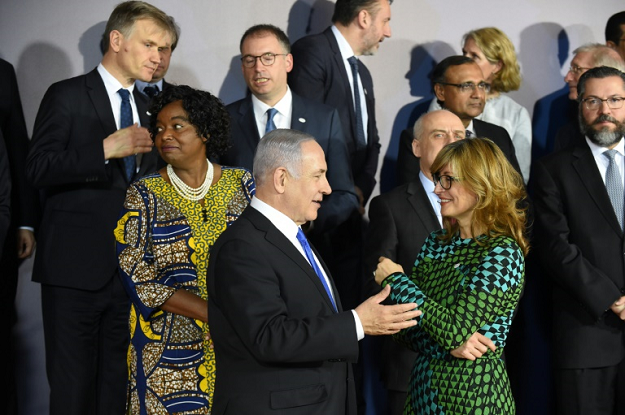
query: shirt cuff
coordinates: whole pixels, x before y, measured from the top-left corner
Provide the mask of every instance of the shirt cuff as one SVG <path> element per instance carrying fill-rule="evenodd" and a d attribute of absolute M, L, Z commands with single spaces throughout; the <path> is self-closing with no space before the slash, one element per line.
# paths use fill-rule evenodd
<path fill-rule="evenodd" d="M 354 317 L 358 341 L 362 340 L 365 336 L 364 328 L 363 327 L 358 315 L 355 310 L 351 310 Z"/>

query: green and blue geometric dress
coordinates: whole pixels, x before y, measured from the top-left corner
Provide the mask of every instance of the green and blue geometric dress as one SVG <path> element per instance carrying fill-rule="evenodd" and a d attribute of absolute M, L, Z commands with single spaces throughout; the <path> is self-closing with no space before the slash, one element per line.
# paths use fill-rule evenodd
<path fill-rule="evenodd" d="M 521 295 L 524 276 L 524 255 L 513 238 L 500 236 L 489 239 L 485 236 L 478 237 L 479 243 L 474 239 L 461 239 L 458 234 L 447 243 L 437 238 L 446 231 L 440 230 L 431 234 L 424 244 L 416 260 L 411 277 L 398 273 L 390 275 L 383 283 L 392 285 L 391 300 L 396 303 L 417 303 L 423 315 L 418 318 L 418 325 L 395 334 L 395 339 L 418 353 L 412 373 L 404 414 L 415 415 L 443 414 L 506 415 L 515 413 L 515 406 L 502 356 L 513 315 Z M 453 357 L 449 352 L 462 345 L 476 331 L 491 339 L 498 348 L 495 352 L 489 351 L 474 361 Z"/>

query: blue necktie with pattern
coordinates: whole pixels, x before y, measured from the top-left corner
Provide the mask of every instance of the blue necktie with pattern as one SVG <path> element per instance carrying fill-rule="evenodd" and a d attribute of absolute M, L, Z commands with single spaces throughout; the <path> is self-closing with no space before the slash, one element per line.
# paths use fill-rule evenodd
<path fill-rule="evenodd" d="M 266 134 L 276 129 L 276 126 L 273 119 L 275 115 L 278 111 L 274 108 L 269 108 L 266 113 L 267 115 L 267 121 L 265 130 L 265 134 Z"/>
<path fill-rule="evenodd" d="M 147 85 L 143 90 L 143 91 L 148 97 L 152 98 L 157 95 L 160 91 L 157 85 Z"/>
<path fill-rule="evenodd" d="M 129 97 L 131 93 L 127 90 L 123 88 L 117 91 L 122 99 L 120 113 L 120 129 L 128 127 L 133 125 L 133 118 L 132 109 Z M 126 177 L 128 181 L 131 181 L 135 173 L 136 167 L 136 159 L 134 155 L 131 155 L 123 158 L 125 169 Z"/>
<path fill-rule="evenodd" d="M 306 237 L 300 227 L 297 234 L 297 239 L 300 243 L 305 253 L 307 258 L 313 269 L 319 278 L 327 293 L 332 303 L 334 310 L 337 311 L 337 308 L 333 297 L 330 291 L 330 289 L 322 272 L 319 268 L 313 254 L 309 244 Z"/>

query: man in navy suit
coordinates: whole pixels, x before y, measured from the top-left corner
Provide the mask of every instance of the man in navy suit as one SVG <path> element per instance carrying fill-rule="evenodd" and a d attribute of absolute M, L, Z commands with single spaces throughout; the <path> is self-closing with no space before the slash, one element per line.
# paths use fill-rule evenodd
<path fill-rule="evenodd" d="M 326 176 L 328 169 L 322 149 L 312 136 L 295 130 L 277 129 L 266 135 L 259 144 L 253 163 L 256 183 L 256 195 L 238 220 L 221 235 L 212 249 L 207 278 L 211 335 L 214 340 L 217 372 L 212 414 L 354 415 L 356 410 L 351 365 L 358 357 L 358 342 L 365 334 L 376 335 L 395 333 L 402 328 L 414 326 L 412 319 L 421 314 L 413 304 L 385 306 L 380 304 L 390 293 L 387 288 L 352 309 L 343 308 L 330 272 L 317 251 L 309 244 L 300 227 L 307 222 L 315 220 L 322 200 L 332 192 Z"/>
<path fill-rule="evenodd" d="M 160 61 L 159 49 L 170 47 L 176 35 L 170 18 L 159 9 L 140 1 L 119 3 L 107 22 L 104 57 L 97 68 L 87 74 L 53 84 L 45 94 L 37 116 L 26 168 L 28 180 L 44 192 L 43 218 L 40 225 L 39 244 L 33 271 L 33 280 L 42 284 L 42 304 L 48 381 L 51 389 L 50 414 L 124 414 L 126 399 L 129 301 L 119 278 L 113 233 L 128 185 L 133 179 L 156 170 L 158 157 L 147 129 L 146 100 L 133 86 L 136 79 L 149 81 Z"/>
<path fill-rule="evenodd" d="M 601 415 L 625 414 L 625 257 L 623 175 L 625 164 L 624 148 L 625 122 L 625 74 L 616 69 L 603 66 L 588 70 L 581 76 L 577 85 L 580 125 L 584 140 L 540 160 L 535 164 L 533 176 L 536 217 L 536 251 L 542 260 L 546 273 L 553 279 L 553 361 L 557 414 L 594 414 Z"/>
<path fill-rule="evenodd" d="M 344 222 L 359 207 L 349 166 L 349 160 L 338 113 L 335 109 L 301 97 L 291 91 L 287 84 L 287 73 L 291 71 L 294 65 L 288 38 L 282 30 L 272 25 L 263 24 L 250 27 L 242 37 L 240 45 L 243 76 L 251 93 L 245 98 L 226 106 L 231 118 L 231 148 L 220 158 L 220 162 L 226 165 L 240 166 L 252 170 L 253 160 L 257 145 L 265 133 L 277 128 L 288 128 L 304 132 L 314 137 L 324 151 L 328 167 L 328 180 L 333 189 L 332 194 L 323 202 L 317 218 L 309 228 L 308 235 L 320 235 Z"/>

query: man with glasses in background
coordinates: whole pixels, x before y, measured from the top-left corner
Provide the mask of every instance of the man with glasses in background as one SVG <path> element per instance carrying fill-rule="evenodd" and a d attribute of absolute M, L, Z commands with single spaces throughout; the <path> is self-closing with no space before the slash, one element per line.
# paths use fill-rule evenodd
<path fill-rule="evenodd" d="M 598 67 L 585 71 L 577 84 L 579 122 L 584 140 L 536 162 L 533 177 L 535 181 L 534 190 L 536 246 L 534 250 L 542 261 L 545 271 L 554 281 L 552 298 L 553 322 L 552 353 L 557 414 L 574 415 L 578 414 L 609 415 L 625 414 L 625 279 L 623 191 L 625 116 L 625 74 L 614 68 Z"/>
<path fill-rule="evenodd" d="M 553 150 L 557 151 L 572 145 L 585 142 L 583 134 L 580 131 L 577 116 L 577 100 L 578 96 L 577 87 L 578 82 L 583 73 L 592 68 L 602 66 L 613 67 L 621 71 L 625 70 L 625 64 L 616 50 L 604 45 L 596 43 L 590 43 L 580 46 L 572 52 L 574 56 L 571 62 L 569 70 L 564 78 L 569 88 L 569 98 L 571 102 L 569 121 L 558 129 L 554 142 Z"/>
<path fill-rule="evenodd" d="M 432 83 L 436 98 L 441 108 L 448 110 L 460 118 L 466 131 L 466 137 L 487 137 L 497 144 L 515 169 L 520 173 L 520 169 L 511 138 L 504 128 L 475 118 L 483 112 L 486 94 L 491 86 L 485 82 L 481 69 L 472 59 L 464 56 L 450 56 L 439 63 L 434 69 L 432 76 Z M 398 184 L 408 183 L 418 179 L 420 169 L 419 160 L 412 151 L 412 134 L 406 130 L 402 132 L 398 157 Z"/>
<path fill-rule="evenodd" d="M 291 92 L 287 84 L 287 75 L 293 67 L 293 58 L 290 52 L 290 43 L 285 33 L 277 27 L 265 23 L 249 28 L 242 37 L 240 46 L 243 77 L 251 93 L 247 97 L 226 106 L 231 118 L 231 146 L 225 155 L 220 157 L 219 162 L 225 165 L 240 166 L 252 170 L 254 157 L 258 143 L 265 134 L 277 128 L 293 129 L 312 135 L 324 150 L 328 171 L 327 176 L 333 193 L 324 198 L 316 220 L 307 229 L 309 237 L 329 230 L 344 222 L 359 207 L 350 170 L 350 164 L 338 112 L 333 108 L 301 97 Z"/>

